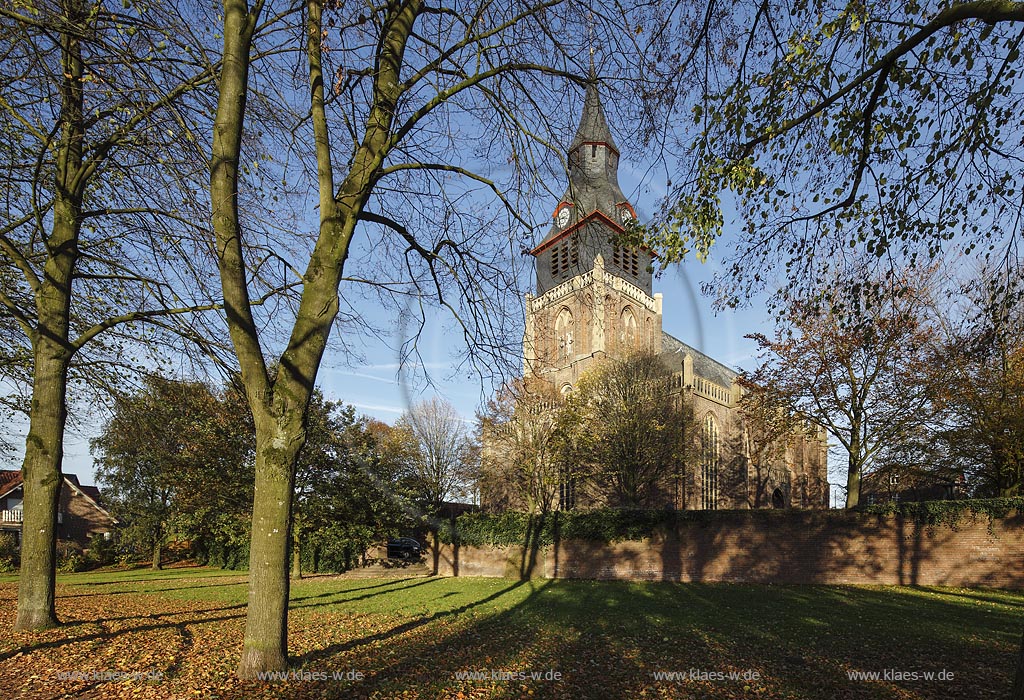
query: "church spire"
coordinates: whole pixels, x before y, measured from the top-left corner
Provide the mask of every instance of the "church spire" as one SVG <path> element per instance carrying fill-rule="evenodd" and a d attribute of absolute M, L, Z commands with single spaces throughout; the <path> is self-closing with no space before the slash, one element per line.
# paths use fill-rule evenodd
<path fill-rule="evenodd" d="M 610 273 L 621 278 L 651 295 L 651 277 L 648 269 L 649 253 L 637 250 L 626 250 L 618 245 L 616 237 L 637 216 L 618 183 L 619 152 L 611 134 L 601 101 L 596 76 L 592 70 L 587 86 L 577 132 L 568 149 L 568 187 L 552 212 L 552 225 L 544 239 L 531 251 L 537 262 L 538 292 L 542 294 L 570 277 L 593 270 L 599 257 Z"/>
<path fill-rule="evenodd" d="M 570 154 L 585 143 L 594 144 L 604 144 L 618 153 L 618 149 L 614 142 L 606 119 L 597 86 L 597 79 L 592 67 L 587 86 L 582 114 L 577 132 L 569 148 Z"/>

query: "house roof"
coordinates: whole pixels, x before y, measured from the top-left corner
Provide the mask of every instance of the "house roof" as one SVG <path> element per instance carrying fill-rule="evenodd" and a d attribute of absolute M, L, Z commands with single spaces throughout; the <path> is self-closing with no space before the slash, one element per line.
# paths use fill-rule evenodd
<path fill-rule="evenodd" d="M 79 488 L 84 494 L 98 504 L 102 505 L 102 497 L 100 491 L 96 486 L 80 485 Z"/>
<path fill-rule="evenodd" d="M 63 474 L 64 480 L 72 489 L 82 494 L 95 507 L 109 517 L 112 517 L 103 505 L 102 493 L 95 485 L 82 485 L 77 475 L 69 473 Z M 24 484 L 21 470 L 0 470 L 0 497 L 5 496 Z"/>
<path fill-rule="evenodd" d="M 738 376 L 738 372 L 663 331 L 662 336 L 662 350 L 660 357 L 664 365 L 673 372 L 680 372 L 683 356 L 689 354 L 692 360 L 694 374 L 725 388 L 731 387 L 733 380 Z"/>
<path fill-rule="evenodd" d="M 0 497 L 4 496 L 22 484 L 23 479 L 20 470 L 0 470 Z"/>

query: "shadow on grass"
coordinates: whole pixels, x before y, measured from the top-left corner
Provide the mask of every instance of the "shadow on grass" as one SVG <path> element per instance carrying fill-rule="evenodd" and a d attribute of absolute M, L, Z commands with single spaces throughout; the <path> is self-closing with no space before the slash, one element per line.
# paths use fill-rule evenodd
<path fill-rule="evenodd" d="M 65 594 L 59 597 L 64 598 L 80 598 L 100 596 L 110 596 L 130 594 L 153 594 L 174 591 L 191 590 L 244 585 L 247 580 L 243 580 L 190 586 L 182 586 L 159 588 L 148 586 L 150 582 L 145 580 L 120 582 L 121 585 L 138 585 L 138 588 L 130 588 L 126 590 L 75 594 Z M 105 585 L 103 584 L 69 584 L 73 586 L 86 585 Z M 158 583 L 163 581 L 154 581 Z"/>
<path fill-rule="evenodd" d="M 293 664 L 299 666 L 305 666 L 357 647 L 371 644 L 389 639 L 416 629 L 445 618 L 457 617 L 469 611 L 496 600 L 526 584 L 522 579 L 481 599 L 463 605 L 454 609 L 442 611 L 401 624 L 383 632 L 329 646 L 308 652 L 294 659 Z M 434 582 L 439 579 L 429 579 Z"/>
<path fill-rule="evenodd" d="M 360 682 L 282 683 L 272 687 L 273 696 L 294 700 L 300 697 L 398 696 L 414 688 L 421 698 L 464 695 L 514 699 L 524 696 L 590 698 L 654 696 L 724 697 L 744 694 L 742 684 L 658 681 L 655 671 L 758 671 L 766 690 L 757 696 L 798 698 L 919 699 L 998 697 L 1008 686 L 1024 620 L 1020 594 L 932 589 L 524 580 L 424 579 L 394 579 L 350 589 L 342 588 L 297 598 L 295 622 L 337 626 L 333 641 L 292 657 L 293 666 L 312 670 L 358 668 L 367 676 Z M 240 604 L 74 623 L 67 632 L 81 636 L 42 641 L 0 654 L 0 662 L 21 653 L 82 643 L 86 655 L 100 642 L 153 630 L 174 629 L 180 650 L 165 670 L 167 697 L 173 697 L 200 644 L 202 625 L 227 621 L 240 627 L 247 606 Z M 894 669 L 956 671 L 956 680 L 946 683 L 855 682 L 848 679 L 846 671 Z M 470 672 L 559 672 L 561 681 L 471 681 L 457 675 Z M 89 624 L 137 620 L 138 626 L 115 630 L 74 629 Z M 233 691 L 224 697 L 242 697 L 259 686 L 220 677 Z M 366 611 L 380 612 L 372 629 L 359 633 L 359 622 L 349 617 Z M 472 599 L 449 609 L 455 595 L 472 595 Z M 318 608 L 330 608 L 339 614 L 320 618 Z M 426 603 L 427 614 L 408 613 Z M 405 593 L 419 588 L 420 597 Z"/>
<path fill-rule="evenodd" d="M 314 606 L 340 604 L 368 599 L 398 591 L 405 591 L 442 580 L 438 578 L 408 578 L 404 579 L 396 579 L 392 582 L 354 589 L 343 589 L 302 597 L 292 597 L 290 607 L 294 609 Z M 415 581 L 409 585 L 383 590 L 377 590 L 373 592 L 347 598 L 341 597 L 348 593 L 360 590 L 375 589 L 409 581 Z M 303 603 L 296 606 L 297 602 L 321 599 L 320 603 Z M 332 598 L 336 600 L 322 600 Z"/>
<path fill-rule="evenodd" d="M 244 611 L 237 614 L 213 616 L 183 621 L 170 621 L 127 627 L 121 630 L 98 632 L 22 645 L 0 654 L 0 662 L 19 655 L 45 649 L 51 649 L 73 644 L 78 644 L 98 641 L 107 642 L 124 635 L 175 628 L 184 636 L 183 627 L 212 623 L 244 618 Z M 77 627 L 98 624 L 136 620 L 158 619 L 164 617 L 224 612 L 232 610 L 244 610 L 246 603 L 229 606 L 193 611 L 189 610 L 120 617 L 109 617 L 97 620 L 79 621 L 67 623 L 56 629 L 72 631 Z"/>
<path fill-rule="evenodd" d="M 526 696 L 589 698 L 655 696 L 731 697 L 744 693 L 742 681 L 662 681 L 653 676 L 658 671 L 758 672 L 769 697 L 817 698 L 835 697 L 889 700 L 897 698 L 980 698 L 996 696 L 1009 683 L 1022 618 L 1014 611 L 978 608 L 954 596 L 915 596 L 912 590 L 797 586 L 643 584 L 549 581 L 518 581 L 461 607 L 409 621 L 382 632 L 335 644 L 296 657 L 293 664 L 313 671 L 342 666 L 364 670 L 367 678 L 356 684 L 327 683 L 317 687 L 327 697 L 348 697 L 353 693 L 391 697 L 413 688 L 424 697 L 464 695 L 512 699 Z M 881 671 L 887 668 L 914 671 L 956 670 L 956 679 L 949 682 L 864 682 L 849 680 L 848 671 Z M 459 673 L 521 672 L 530 673 L 560 672 L 562 681 L 466 680 Z M 528 594 L 491 613 L 466 615 L 523 587 L 530 586 Z M 302 698 L 312 689 L 283 685 L 276 690 L 281 698 Z M 970 660 L 990 659 L 984 668 Z"/>

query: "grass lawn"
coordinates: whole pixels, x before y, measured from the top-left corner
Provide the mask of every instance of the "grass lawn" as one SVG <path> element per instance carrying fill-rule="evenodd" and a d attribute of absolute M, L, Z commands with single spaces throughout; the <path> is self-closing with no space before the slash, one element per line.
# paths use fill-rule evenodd
<path fill-rule="evenodd" d="M 243 683 L 234 679 L 245 621 L 245 574 L 195 567 L 160 571 L 99 572 L 58 577 L 58 612 L 66 626 L 37 635 L 12 632 L 17 577 L 0 575 L 0 594 L 8 610 L 0 637 L 0 696 L 15 698 L 324 698 L 521 698 L 1001 698 L 1008 690 L 1024 620 L 1024 594 L 985 590 L 878 587 L 816 587 L 434 578 L 352 579 L 313 577 L 293 585 L 289 640 L 294 672 L 289 679 L 271 683 Z M 849 680 L 849 671 L 888 673 L 892 680 Z M 521 680 L 509 674 L 559 675 L 561 680 Z M 153 675 L 151 679 L 100 677 L 134 673 Z M 468 672 L 485 674 L 484 680 L 459 677 Z M 682 672 L 683 678 L 658 677 L 665 672 Z M 748 679 L 728 679 L 733 671 Z"/>

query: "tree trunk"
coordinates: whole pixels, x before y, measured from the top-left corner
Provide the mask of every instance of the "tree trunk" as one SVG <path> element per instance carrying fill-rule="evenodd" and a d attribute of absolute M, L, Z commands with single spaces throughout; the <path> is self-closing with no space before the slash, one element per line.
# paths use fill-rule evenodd
<path fill-rule="evenodd" d="M 861 477 L 860 466 L 854 464 L 853 460 L 851 460 L 848 471 L 847 480 L 847 485 L 846 508 L 856 508 L 859 504 Z"/>
<path fill-rule="evenodd" d="M 311 110 L 316 146 L 320 200 L 320 232 L 304 275 L 303 289 L 292 332 L 274 377 L 267 366 L 249 296 L 238 206 L 238 177 L 253 34 L 262 8 L 262 0 L 254 0 L 251 12 L 245 0 L 224 0 L 224 55 L 214 127 L 211 163 L 211 212 L 228 326 L 256 425 L 257 459 L 250 555 L 249 590 L 246 628 L 238 674 L 242 679 L 254 679 L 260 671 L 285 670 L 287 662 L 288 559 L 295 462 L 303 441 L 306 410 L 330 332 L 339 308 L 338 288 L 355 225 L 372 189 L 375 177 L 389 149 L 403 53 L 421 2 L 414 0 L 388 9 L 374 84 L 374 99 L 367 121 L 366 134 L 349 167 L 351 173 L 341 188 L 334 187 L 324 103 L 324 81 L 320 66 L 321 2 L 308 2 L 307 48 L 310 64 Z"/>
<path fill-rule="evenodd" d="M 851 425 L 851 437 L 848 462 L 846 508 L 854 508 L 859 506 L 861 478 L 863 465 L 861 455 L 862 444 L 860 438 L 861 424 L 856 415 Z"/>
<path fill-rule="evenodd" d="M 296 512 L 292 525 L 292 560 L 291 577 L 294 579 L 302 579 L 301 564 L 300 534 L 301 530 L 298 513 Z"/>
<path fill-rule="evenodd" d="M 24 491 L 23 509 L 24 515 L 19 583 L 18 612 L 15 629 L 20 631 L 45 629 L 59 625 L 55 610 L 55 593 L 57 517 L 62 479 L 63 438 L 67 415 L 66 406 L 67 362 L 49 340 L 40 340 L 35 353 L 33 388 L 30 426 L 23 465 Z M 47 348 L 58 353 L 56 358 Z"/>
<path fill-rule="evenodd" d="M 153 548 L 151 570 L 161 570 L 161 564 L 162 544 L 159 538 L 155 542 Z"/>
<path fill-rule="evenodd" d="M 285 431 L 280 428 L 270 429 L 265 420 L 257 420 L 257 457 L 249 568 L 249 595 L 243 648 L 238 674 L 243 679 L 256 679 L 259 672 L 287 670 L 287 630 L 289 587 L 288 555 L 291 544 L 290 532 L 292 500 L 296 460 L 302 441 L 302 430 Z"/>
<path fill-rule="evenodd" d="M 1010 697 L 1010 700 L 1024 700 L 1024 636 L 1023 634 L 1017 660 L 1015 677 Z"/>
<path fill-rule="evenodd" d="M 16 630 L 44 629 L 58 625 L 54 603 L 55 593 L 57 516 L 62 479 L 63 440 L 67 415 L 67 373 L 73 350 L 68 341 L 72 279 L 79 252 L 77 248 L 81 226 L 81 184 L 76 182 L 81 170 L 84 133 L 83 110 L 83 64 L 79 33 L 69 30 L 61 39 L 64 80 L 61 86 L 60 137 L 58 141 L 52 226 L 47 245 L 49 252 L 40 286 L 34 293 L 38 320 L 31 337 L 33 352 L 33 381 L 29 431 L 23 465 L 24 493 L 21 562 Z M 77 26 L 85 20 L 86 12 L 82 2 L 71 2 L 64 7 L 69 26 Z"/>

